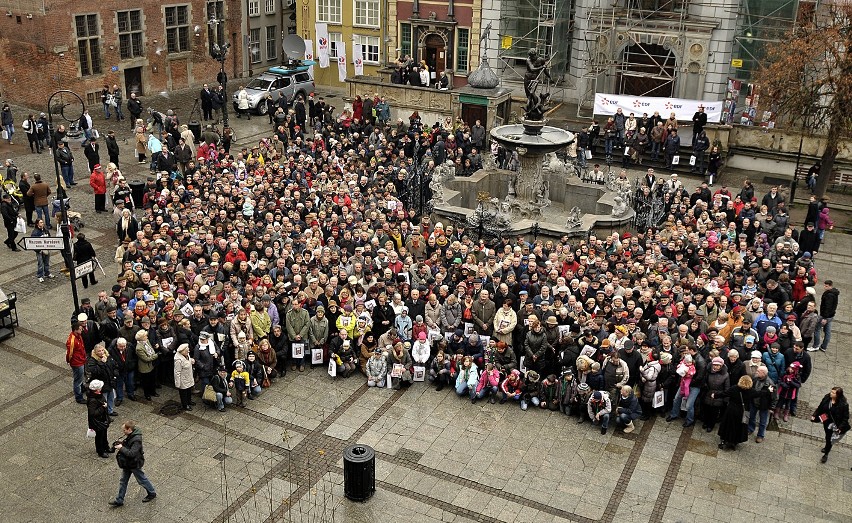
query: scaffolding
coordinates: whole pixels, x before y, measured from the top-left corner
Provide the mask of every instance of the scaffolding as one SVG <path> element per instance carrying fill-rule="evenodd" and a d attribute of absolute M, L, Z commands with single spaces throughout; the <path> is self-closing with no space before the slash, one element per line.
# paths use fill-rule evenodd
<path fill-rule="evenodd" d="M 551 99 L 562 99 L 558 91 L 564 91 L 564 79 L 567 69 L 573 24 L 574 0 L 504 0 L 501 4 L 500 41 L 498 56 L 500 62 L 501 80 L 513 80 L 522 81 L 525 71 L 525 62 L 531 49 L 535 49 L 540 55 L 548 58 L 550 72 L 557 90 L 551 92 Z"/>
<path fill-rule="evenodd" d="M 618 74 L 620 92 L 628 83 L 638 96 L 671 96 L 677 74 L 675 58 L 669 44 L 674 40 L 685 36 L 689 0 L 625 0 L 624 5 L 619 5 L 608 0 L 595 0 L 594 5 L 585 14 L 585 26 L 579 60 L 586 65 L 582 84 L 583 88 L 578 100 L 577 116 L 588 116 L 593 109 L 594 97 L 598 91 L 599 83 L 612 73 Z M 624 52 L 615 58 L 610 52 L 617 39 L 617 31 L 620 38 L 629 38 L 630 42 L 619 42 L 618 47 L 626 46 Z M 653 31 L 665 27 L 665 33 Z"/>
<path fill-rule="evenodd" d="M 767 44 L 780 41 L 796 22 L 799 14 L 808 8 L 813 9 L 818 2 L 814 1 L 786 0 L 741 0 L 737 18 L 737 27 L 734 42 L 733 58 L 742 60 L 742 67 L 736 68 L 732 75 L 739 80 L 749 81 L 760 66 L 764 57 Z"/>

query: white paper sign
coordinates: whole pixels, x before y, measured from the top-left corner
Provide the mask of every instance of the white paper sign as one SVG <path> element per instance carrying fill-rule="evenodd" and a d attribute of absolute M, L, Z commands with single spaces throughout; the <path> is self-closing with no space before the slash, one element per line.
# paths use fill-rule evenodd
<path fill-rule="evenodd" d="M 193 305 L 191 303 L 187 303 L 182 306 L 180 310 L 180 311 L 184 316 L 188 318 L 192 316 L 194 311 Z"/>
<path fill-rule="evenodd" d="M 428 330 L 428 339 L 431 341 L 440 341 L 441 339 L 441 334 L 439 330 L 430 330 L 432 329 Z"/>
<path fill-rule="evenodd" d="M 464 325 L 464 335 L 467 336 L 475 332 L 474 325 L 473 323 L 469 323 L 465 322 Z"/>
<path fill-rule="evenodd" d="M 329 67 L 329 37 L 327 23 L 317 23 L 315 24 L 318 47 L 318 55 L 320 67 L 325 68 Z"/>
<path fill-rule="evenodd" d="M 570 333 L 570 326 L 566 325 L 559 325 L 558 328 L 560 336 L 560 338 L 565 338 L 569 337 Z"/>
<path fill-rule="evenodd" d="M 365 302 L 364 305 L 367 310 L 372 311 L 375 307 L 377 302 L 373 299 L 372 299 Z"/>
<path fill-rule="evenodd" d="M 401 377 L 404 371 L 404 366 L 401 364 L 394 364 L 392 368 L 391 375 L 391 377 L 397 378 Z"/>
<path fill-rule="evenodd" d="M 304 343 L 292 343 L 292 357 L 295 359 L 304 358 L 304 350 L 305 348 Z"/>
<path fill-rule="evenodd" d="M 331 357 L 328 366 L 328 374 L 332 377 L 336 377 L 337 373 L 336 364 L 335 360 Z"/>
<path fill-rule="evenodd" d="M 315 348 L 311 350 L 312 360 L 312 364 L 318 365 L 323 363 L 323 352 L 322 348 Z"/>

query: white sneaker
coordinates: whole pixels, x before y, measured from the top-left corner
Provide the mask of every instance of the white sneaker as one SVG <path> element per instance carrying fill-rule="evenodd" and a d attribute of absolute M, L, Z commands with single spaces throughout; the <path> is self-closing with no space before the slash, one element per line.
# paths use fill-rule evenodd
<path fill-rule="evenodd" d="M 808 347 L 807 350 L 809 352 L 814 352 L 819 350 L 819 347 Z"/>
<path fill-rule="evenodd" d="M 55 277 L 55 275 L 53 274 L 49 274 L 48 277 L 52 279 L 56 278 Z"/>
<path fill-rule="evenodd" d="M 43 277 L 39 277 L 38 280 L 41 284 L 42 283 L 44 282 L 44 278 Z"/>

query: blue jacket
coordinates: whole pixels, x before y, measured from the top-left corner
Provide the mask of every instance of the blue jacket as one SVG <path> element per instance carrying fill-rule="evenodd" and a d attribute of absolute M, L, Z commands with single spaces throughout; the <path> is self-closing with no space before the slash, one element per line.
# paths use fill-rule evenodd
<path fill-rule="evenodd" d="M 642 414 L 642 410 L 638 400 L 634 394 L 631 394 L 626 398 L 618 396 L 618 401 L 617 414 L 627 414 L 631 420 L 638 419 Z"/>
<path fill-rule="evenodd" d="M 762 357 L 762 361 L 768 369 L 768 374 L 772 381 L 779 384 L 780 378 L 785 374 L 786 365 L 784 356 L 780 351 L 773 355 L 770 349 L 770 351 L 764 353 Z"/>

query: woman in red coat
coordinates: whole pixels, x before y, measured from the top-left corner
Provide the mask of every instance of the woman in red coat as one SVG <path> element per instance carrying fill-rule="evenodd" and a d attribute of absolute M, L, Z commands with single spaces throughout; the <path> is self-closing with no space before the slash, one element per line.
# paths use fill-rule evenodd
<path fill-rule="evenodd" d="M 352 117 L 360 122 L 364 121 L 363 120 L 363 103 L 362 99 L 360 95 L 356 95 L 356 97 L 353 103 L 353 113 Z"/>
<path fill-rule="evenodd" d="M 95 197 L 95 211 L 98 213 L 107 212 L 105 208 L 106 198 L 106 193 L 107 189 L 105 176 L 102 168 L 100 164 L 96 164 L 90 178 L 90 185 L 93 189 Z"/>

